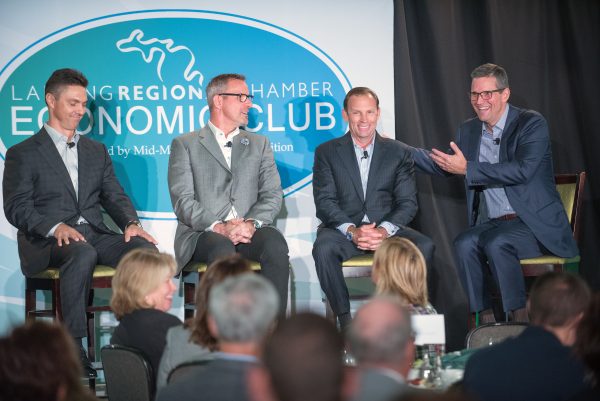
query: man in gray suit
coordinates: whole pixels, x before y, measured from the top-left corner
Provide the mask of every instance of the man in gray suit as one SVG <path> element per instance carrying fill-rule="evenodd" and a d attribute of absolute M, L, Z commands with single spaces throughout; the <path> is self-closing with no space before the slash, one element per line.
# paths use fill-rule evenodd
<path fill-rule="evenodd" d="M 245 77 L 238 74 L 222 74 L 212 79 L 206 87 L 206 95 L 210 112 L 209 123 L 199 131 L 181 135 L 172 141 L 168 177 L 171 199 L 178 223 L 175 239 L 175 253 L 180 270 L 191 261 L 210 263 L 219 257 L 238 252 L 248 259 L 260 262 L 262 274 L 272 282 L 279 293 L 281 313 L 286 311 L 289 271 L 289 260 L 287 243 L 281 233 L 271 225 L 280 210 L 282 202 L 281 182 L 268 139 L 264 136 L 251 133 L 239 128 L 248 124 L 248 112 L 252 103 Z"/>
<path fill-rule="evenodd" d="M 60 268 L 61 309 L 64 323 L 72 336 L 78 339 L 86 336 L 86 308 L 94 268 L 97 263 L 115 267 L 123 255 L 138 247 L 154 248 L 156 240 L 142 229 L 133 205 L 116 178 L 106 147 L 79 134 L 77 127 L 86 110 L 87 98 L 86 89 L 88 82 L 81 72 L 70 69 L 59 69 L 52 74 L 45 85 L 45 100 L 48 107 L 49 119 L 38 133 L 9 149 L 6 154 L 3 183 L 4 209 L 7 220 L 18 229 L 17 239 L 22 272 L 29 278 L 50 266 Z M 124 234 L 117 234 L 103 223 L 102 208 L 108 213 Z M 89 376 L 96 376 L 82 347 L 81 353 L 85 371 Z"/>
<path fill-rule="evenodd" d="M 218 401 L 242 401 L 250 399 L 247 387 L 246 375 L 250 369 L 256 365 L 260 346 L 267 334 L 271 331 L 278 312 L 278 295 L 271 283 L 260 276 L 252 273 L 245 273 L 227 279 L 213 288 L 210 293 L 209 300 L 208 326 L 213 336 L 217 338 L 220 352 L 215 355 L 215 359 L 207 364 L 204 368 L 193 372 L 188 376 L 165 387 L 158 394 L 157 401 L 185 401 L 189 400 Z"/>
<path fill-rule="evenodd" d="M 313 189 L 317 216 L 322 222 L 312 251 L 321 286 L 342 328 L 346 328 L 351 319 L 349 297 L 341 267 L 342 262 L 354 256 L 376 250 L 385 238 L 393 235 L 408 238 L 420 249 L 430 268 L 434 250 L 434 245 L 431 239 L 405 225 L 411 222 L 417 211 L 416 188 L 412 157 L 406 146 L 398 141 L 382 137 L 377 133 L 376 128 L 380 113 L 378 97 L 370 88 L 358 87 L 349 91 L 344 100 L 343 118 L 349 123 L 349 131 L 346 135 L 321 144 L 316 150 L 313 171 Z"/>
<path fill-rule="evenodd" d="M 348 340 L 350 351 L 356 360 L 358 369 L 358 389 L 356 394 L 353 398 L 354 401 L 383 401 L 395 399 L 409 389 L 405 381 L 414 359 L 415 349 L 412 333 L 410 314 L 398 299 L 389 297 L 378 297 L 373 299 L 359 309 L 348 330 Z"/>

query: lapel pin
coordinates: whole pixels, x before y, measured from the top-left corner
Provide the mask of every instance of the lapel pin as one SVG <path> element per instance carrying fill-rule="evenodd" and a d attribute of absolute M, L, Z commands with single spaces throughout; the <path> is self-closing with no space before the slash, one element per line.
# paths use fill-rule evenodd
<path fill-rule="evenodd" d="M 240 141 L 241 144 L 245 146 L 249 145 L 249 140 L 246 138 L 242 138 Z"/>

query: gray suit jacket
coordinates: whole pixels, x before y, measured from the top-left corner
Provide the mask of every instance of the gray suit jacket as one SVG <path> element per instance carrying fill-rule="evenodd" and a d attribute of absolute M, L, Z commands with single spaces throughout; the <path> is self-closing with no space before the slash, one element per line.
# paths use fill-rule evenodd
<path fill-rule="evenodd" d="M 185 134 L 173 139 L 169 161 L 168 178 L 171 200 L 178 222 L 175 238 L 175 253 L 180 271 L 189 262 L 193 254 L 198 237 L 215 221 L 225 219 L 233 205 L 240 217 L 259 220 L 266 224 L 271 224 L 279 212 L 282 204 L 282 192 L 280 178 L 268 139 L 264 136 L 250 133 L 242 130 L 232 141 L 232 154 L 231 169 L 228 167 L 218 143 L 208 125 L 199 131 Z"/>
<path fill-rule="evenodd" d="M 215 359 L 207 364 L 202 373 L 187 377 L 173 383 L 159 390 L 156 401 L 244 401 L 249 399 L 246 382 L 246 373 L 253 363 L 251 362 L 226 359 Z"/>
<path fill-rule="evenodd" d="M 9 149 L 6 154 L 3 183 L 4 209 L 7 220 L 18 229 L 18 246 L 22 270 L 25 275 L 32 275 L 48 268 L 51 246 L 56 239 L 45 237 L 51 228 L 60 222 L 73 225 L 82 215 L 96 230 L 106 233 L 113 233 L 103 222 L 102 209 L 105 209 L 120 229 L 124 229 L 127 222 L 138 219 L 135 209 L 115 176 L 111 159 L 104 145 L 83 136 L 78 140 L 78 197 L 76 194 L 67 170 L 52 140 L 43 127 L 38 133 Z"/>

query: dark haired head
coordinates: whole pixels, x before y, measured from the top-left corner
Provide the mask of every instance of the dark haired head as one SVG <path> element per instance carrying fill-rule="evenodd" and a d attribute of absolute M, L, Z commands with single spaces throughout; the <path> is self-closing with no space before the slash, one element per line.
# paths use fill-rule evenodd
<path fill-rule="evenodd" d="M 210 332 L 208 328 L 207 318 L 208 314 L 208 301 L 211 288 L 215 285 L 222 282 L 228 277 L 249 272 L 252 270 L 249 262 L 237 254 L 218 259 L 211 264 L 203 275 L 195 295 L 196 307 L 196 315 L 184 324 L 191 329 L 192 333 L 190 338 L 192 341 L 213 351 L 217 349 L 217 340 Z"/>
<path fill-rule="evenodd" d="M 49 93 L 53 95 L 57 98 L 65 86 L 79 86 L 87 88 L 88 82 L 87 78 L 79 71 L 72 69 L 67 68 L 54 71 L 46 83 L 45 88 L 45 96 Z"/>
<path fill-rule="evenodd" d="M 17 401 L 33 400 L 40 401 L 53 401 L 57 399 L 72 400 L 82 400 L 93 399 L 80 381 L 81 369 L 74 342 L 63 327 L 57 324 L 38 321 L 28 323 L 14 329 L 8 337 L 0 339 L 0 378 L 2 399 Z"/>
<path fill-rule="evenodd" d="M 340 334 L 332 323 L 323 317 L 309 313 L 299 313 L 281 322 L 267 341 L 264 350 L 263 362 L 271 378 L 271 385 L 278 399 L 289 401 L 337 401 L 341 399 L 341 393 L 343 378 L 343 340 Z"/>
<path fill-rule="evenodd" d="M 528 302 L 528 310 L 532 324 L 543 326 L 559 328 L 569 324 L 575 319 L 581 316 L 589 305 L 591 295 L 589 287 L 580 277 L 570 273 L 562 272 L 551 272 L 538 277 L 534 283 L 531 290 Z"/>
<path fill-rule="evenodd" d="M 494 77 L 496 80 L 496 84 L 498 89 L 503 89 L 509 87 L 508 77 L 506 72 L 504 68 L 498 65 L 490 63 L 486 63 L 474 69 L 471 74 L 472 79 L 478 78 L 489 77 Z"/>
<path fill-rule="evenodd" d="M 350 97 L 355 96 L 369 96 L 369 95 L 375 99 L 377 108 L 379 109 L 379 99 L 377 95 L 374 91 L 369 88 L 365 87 L 355 87 L 350 90 L 346 95 L 343 102 L 343 106 L 344 110 L 348 111 L 348 102 Z"/>

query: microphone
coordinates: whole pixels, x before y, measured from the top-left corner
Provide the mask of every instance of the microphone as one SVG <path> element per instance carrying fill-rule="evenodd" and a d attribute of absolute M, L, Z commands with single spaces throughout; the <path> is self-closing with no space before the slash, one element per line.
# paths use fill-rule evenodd
<path fill-rule="evenodd" d="M 368 159 L 369 155 L 367 151 L 365 149 L 363 152 L 363 157 L 362 155 L 361 160 L 364 159 Z"/>
<path fill-rule="evenodd" d="M 67 145 L 69 149 L 71 149 L 76 146 L 76 143 L 74 142 L 67 142 Z"/>
<path fill-rule="evenodd" d="M 497 138 L 493 140 L 494 144 L 496 145 L 500 145 L 500 138 Z"/>
<path fill-rule="evenodd" d="M 232 143 L 233 142 L 229 141 L 223 146 L 225 147 L 232 148 Z"/>

